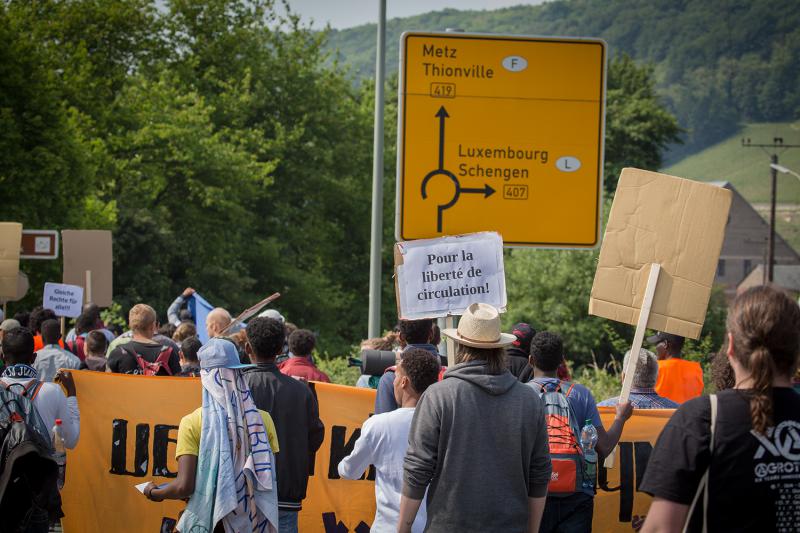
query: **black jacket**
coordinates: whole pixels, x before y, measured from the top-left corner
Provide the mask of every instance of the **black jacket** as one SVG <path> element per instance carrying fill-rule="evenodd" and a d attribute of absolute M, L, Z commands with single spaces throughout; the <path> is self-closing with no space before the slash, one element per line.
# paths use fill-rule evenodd
<path fill-rule="evenodd" d="M 319 417 L 318 403 L 311 389 L 307 384 L 281 373 L 274 363 L 260 363 L 253 367 L 244 369 L 243 373 L 257 408 L 269 412 L 274 422 L 281 451 L 276 454 L 279 510 L 300 510 L 302 501 L 306 496 L 308 477 L 314 462 L 315 454 L 324 440 L 324 426 Z"/>

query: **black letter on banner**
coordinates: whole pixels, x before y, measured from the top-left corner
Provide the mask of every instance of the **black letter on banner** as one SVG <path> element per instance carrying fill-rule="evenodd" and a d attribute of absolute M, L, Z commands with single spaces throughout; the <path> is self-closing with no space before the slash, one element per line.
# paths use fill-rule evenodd
<path fill-rule="evenodd" d="M 355 430 L 349 440 L 345 444 L 346 427 L 342 426 L 333 426 L 332 430 L 328 478 L 331 479 L 340 479 L 338 472 L 338 464 L 353 451 L 356 442 L 360 436 L 360 427 Z M 371 464 L 366 479 L 371 480 L 375 480 L 375 468 Z M 363 475 L 358 479 L 365 479 Z"/>
<path fill-rule="evenodd" d="M 110 473 L 118 475 L 127 475 L 137 477 L 142 477 L 146 476 L 149 459 L 149 452 L 148 448 L 149 440 L 149 425 L 145 424 L 137 424 L 136 429 L 134 465 L 134 471 L 132 472 L 126 470 L 127 459 L 126 455 L 127 433 L 127 427 L 128 421 L 123 419 L 114 419 L 112 423 L 113 428 L 112 435 L 111 467 Z"/>
<path fill-rule="evenodd" d="M 327 513 L 323 513 L 322 518 L 325 533 L 348 533 L 349 529 L 340 521 L 337 522 L 335 512 L 329 512 Z M 361 520 L 354 530 L 357 533 L 369 533 L 370 527 Z"/>
<path fill-rule="evenodd" d="M 153 475 L 172 478 L 177 477 L 177 473 L 169 471 L 167 465 L 169 442 L 176 443 L 176 439 L 169 438 L 169 432 L 173 429 L 178 429 L 178 426 L 157 424 L 154 428 L 153 453 Z"/>
<path fill-rule="evenodd" d="M 620 462 L 620 485 L 621 489 L 620 496 L 619 522 L 631 522 L 632 517 L 634 490 L 633 444 L 630 442 L 619 442 Z"/>
<path fill-rule="evenodd" d="M 620 486 L 614 487 L 609 487 L 608 482 L 608 470 L 602 463 L 598 470 L 598 488 L 604 491 L 609 492 L 614 492 L 620 490 Z"/>
<path fill-rule="evenodd" d="M 643 479 L 652 449 L 652 445 L 649 441 L 634 442 L 635 465 L 636 469 L 636 487 L 637 493 Z"/>

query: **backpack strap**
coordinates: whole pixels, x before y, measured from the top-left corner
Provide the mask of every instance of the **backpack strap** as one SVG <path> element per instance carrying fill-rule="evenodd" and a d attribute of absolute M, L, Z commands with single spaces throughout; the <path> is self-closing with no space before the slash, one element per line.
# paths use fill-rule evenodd
<path fill-rule="evenodd" d="M 718 398 L 716 394 L 709 395 L 710 405 L 710 439 L 709 448 L 710 454 L 709 465 L 700 481 L 695 495 L 689 509 L 683 531 L 685 533 L 687 532 L 693 514 L 700 497 L 702 494 L 703 500 L 702 532 L 706 533 L 708 529 L 707 519 L 708 515 L 709 487 L 710 461 L 713 455 L 715 444 L 715 430 L 718 407 Z"/>
<path fill-rule="evenodd" d="M 156 363 L 160 364 L 161 369 L 162 367 L 171 377 L 173 374 L 171 369 L 169 366 L 169 361 L 173 351 L 172 347 L 163 347 L 158 356 L 155 362 Z"/>
<path fill-rule="evenodd" d="M 32 380 L 25 388 L 24 396 L 28 397 L 31 402 L 33 402 L 42 388 L 44 384 L 44 382 L 36 380 Z M 31 393 L 31 389 L 33 392 Z"/>
<path fill-rule="evenodd" d="M 18 383 L 8 383 L 4 381 L 0 381 L 2 383 L 6 390 L 11 391 L 11 386 L 15 386 L 22 387 L 22 391 L 20 395 L 27 398 L 32 402 L 36 397 L 45 383 L 36 379 L 32 379 L 28 384 Z M 33 389 L 33 393 L 29 392 Z"/>
<path fill-rule="evenodd" d="M 575 383 L 567 382 L 563 381 L 559 381 L 559 386 L 563 392 L 563 386 L 568 385 L 569 385 L 566 392 L 564 393 L 566 397 L 569 397 L 570 393 L 571 393 L 575 386 Z"/>

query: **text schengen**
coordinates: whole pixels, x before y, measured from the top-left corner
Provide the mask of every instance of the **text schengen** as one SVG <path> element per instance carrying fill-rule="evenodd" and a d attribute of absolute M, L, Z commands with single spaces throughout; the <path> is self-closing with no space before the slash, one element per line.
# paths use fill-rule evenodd
<path fill-rule="evenodd" d="M 434 268 L 423 270 L 421 274 L 423 283 L 429 283 L 451 281 L 455 284 L 433 289 L 425 288 L 417 293 L 417 299 L 421 301 L 483 294 L 490 294 L 489 282 L 481 283 L 482 270 L 473 265 L 466 269 L 464 263 L 474 260 L 472 252 L 461 249 L 458 253 L 441 255 L 435 254 L 427 254 L 427 263 L 429 267 L 441 265 L 453 264 L 453 270 L 443 270 Z"/>
<path fill-rule="evenodd" d="M 515 146 L 505 145 L 501 146 L 467 145 L 459 143 L 457 155 L 463 160 L 468 160 L 458 165 L 458 175 L 463 177 L 502 178 L 505 182 L 514 179 L 528 179 L 530 175 L 530 168 L 531 164 L 546 165 L 549 159 L 549 152 L 545 149 L 527 146 Z"/>

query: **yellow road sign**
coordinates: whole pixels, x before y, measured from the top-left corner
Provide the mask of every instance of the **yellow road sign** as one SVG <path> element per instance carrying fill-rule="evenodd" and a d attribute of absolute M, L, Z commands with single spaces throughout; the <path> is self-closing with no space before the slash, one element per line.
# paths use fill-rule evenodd
<path fill-rule="evenodd" d="M 560 39 L 455 33 L 408 33 L 403 34 L 401 46 L 397 190 L 397 240 L 405 240 L 484 231 L 497 231 L 503 236 L 505 245 L 551 247 L 593 247 L 598 244 L 601 206 L 606 44 L 598 39 Z"/>

